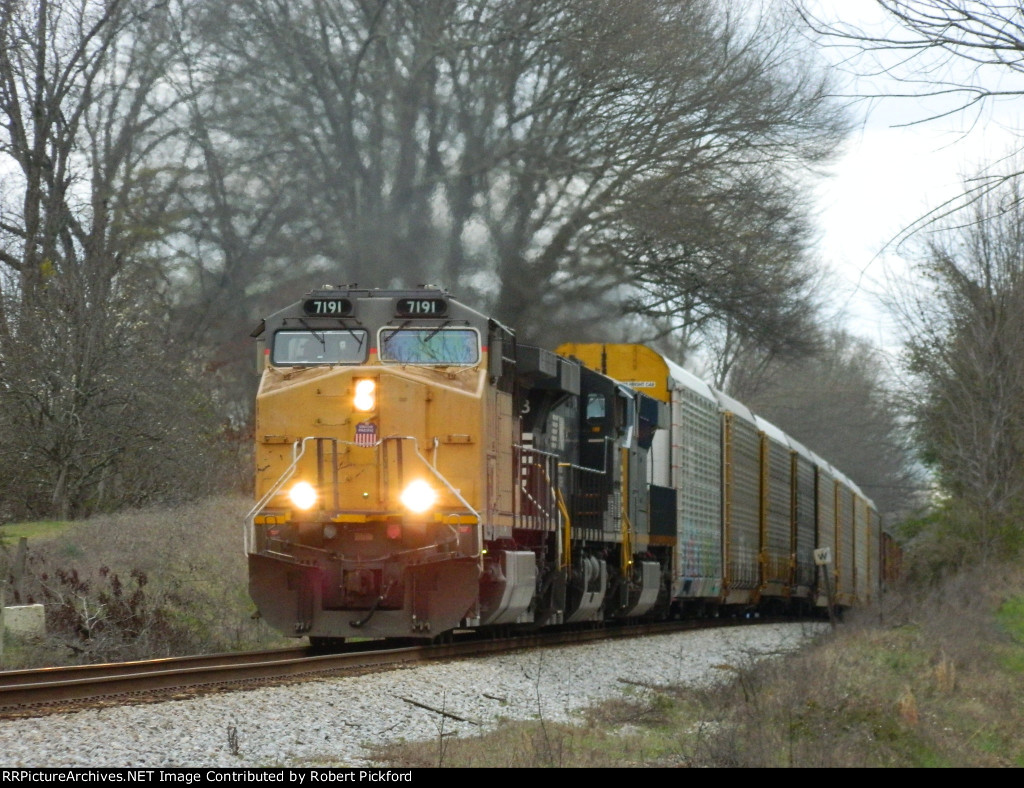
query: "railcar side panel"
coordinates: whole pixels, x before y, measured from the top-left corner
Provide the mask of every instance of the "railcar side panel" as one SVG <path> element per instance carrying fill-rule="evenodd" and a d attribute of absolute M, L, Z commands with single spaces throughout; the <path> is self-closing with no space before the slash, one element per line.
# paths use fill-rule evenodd
<path fill-rule="evenodd" d="M 795 448 L 791 456 L 794 530 L 793 559 L 793 576 L 792 593 L 794 597 L 805 599 L 810 596 L 815 582 L 815 569 L 814 558 L 816 522 L 816 505 L 815 486 L 816 472 L 814 463 L 806 449 L 794 442 Z"/>
<path fill-rule="evenodd" d="M 755 416 L 755 422 L 761 431 L 762 451 L 761 490 L 761 549 L 759 558 L 762 573 L 761 594 L 765 596 L 787 598 L 791 593 L 791 562 L 794 522 L 792 516 L 792 461 L 790 455 L 789 440 L 781 430 L 765 420 Z"/>
<path fill-rule="evenodd" d="M 679 495 L 677 517 L 679 540 L 679 561 L 676 595 L 680 599 L 718 600 L 722 593 L 723 561 L 722 528 L 722 475 L 722 419 L 717 402 L 701 391 L 693 387 L 676 371 L 672 393 L 673 423 L 671 432 L 673 441 L 673 480 Z"/>
<path fill-rule="evenodd" d="M 723 587 L 724 603 L 732 605 L 752 605 L 758 603 L 761 578 L 759 557 L 761 548 L 761 476 L 762 464 L 761 435 L 749 410 L 739 402 L 718 391 L 719 405 L 723 412 L 723 480 L 722 489 L 723 511 L 723 541 L 725 568 Z"/>
<path fill-rule="evenodd" d="M 838 554 L 837 559 L 837 603 L 843 606 L 852 606 L 856 599 L 856 576 L 855 571 L 857 556 L 857 545 L 854 524 L 854 495 L 846 480 L 836 480 L 836 538 Z"/>
<path fill-rule="evenodd" d="M 815 603 L 817 607 L 826 607 L 834 603 L 837 586 L 836 503 L 836 481 L 830 466 L 816 457 L 816 549 L 827 552 L 829 563 L 816 566 Z"/>
<path fill-rule="evenodd" d="M 871 585 L 873 581 L 873 553 L 877 552 L 873 547 L 867 502 L 861 495 L 855 492 L 853 496 L 853 524 L 855 549 L 854 570 L 854 596 L 856 604 L 866 604 L 872 601 Z"/>
<path fill-rule="evenodd" d="M 879 523 L 880 535 L 880 588 L 884 590 L 889 588 L 899 580 L 902 570 L 902 550 L 897 540 L 889 532 L 882 530 Z"/>

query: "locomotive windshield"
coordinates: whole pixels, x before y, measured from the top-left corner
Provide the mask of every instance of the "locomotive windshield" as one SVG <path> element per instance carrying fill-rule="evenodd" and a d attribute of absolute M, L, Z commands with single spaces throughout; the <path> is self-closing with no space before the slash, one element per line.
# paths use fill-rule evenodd
<path fill-rule="evenodd" d="M 322 330 L 305 329 L 301 330 L 282 330 L 275 333 L 271 361 L 274 365 L 360 364 L 366 360 L 368 344 L 366 331 L 361 329 L 351 330 Z"/>
<path fill-rule="evenodd" d="M 442 329 L 434 328 L 409 328 L 385 329 L 381 331 L 379 346 L 380 361 L 407 364 L 450 365 L 470 365 L 478 363 L 480 359 L 480 349 L 477 331 L 471 329 Z"/>

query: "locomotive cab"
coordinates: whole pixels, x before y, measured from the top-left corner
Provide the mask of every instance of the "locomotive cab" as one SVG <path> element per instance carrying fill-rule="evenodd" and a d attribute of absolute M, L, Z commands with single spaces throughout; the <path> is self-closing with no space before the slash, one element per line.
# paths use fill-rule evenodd
<path fill-rule="evenodd" d="M 511 386 L 503 358 L 488 358 L 488 348 L 515 346 L 509 331 L 437 290 L 389 291 L 324 287 L 266 319 L 261 325 L 265 360 L 256 406 L 256 504 L 246 521 L 246 548 L 250 565 L 250 592 L 262 616 L 280 631 L 315 638 L 434 636 L 477 614 L 477 585 L 486 565 L 485 541 L 511 529 L 513 506 Z"/>

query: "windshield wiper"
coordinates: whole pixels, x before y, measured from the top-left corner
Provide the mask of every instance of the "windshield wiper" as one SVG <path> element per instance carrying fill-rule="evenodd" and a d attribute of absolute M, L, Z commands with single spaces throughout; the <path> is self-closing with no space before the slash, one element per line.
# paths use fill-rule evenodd
<path fill-rule="evenodd" d="M 355 333 L 352 328 L 348 326 L 343 322 L 339 323 L 352 337 L 357 343 L 357 348 L 361 349 L 363 341 L 363 338 Z"/>
<path fill-rule="evenodd" d="M 428 342 L 444 328 L 453 322 L 451 319 L 445 321 L 420 341 L 424 344 Z"/>
<path fill-rule="evenodd" d="M 384 344 L 388 345 L 392 340 L 396 336 L 407 326 L 413 321 L 411 319 L 407 319 L 396 328 L 385 334 L 384 339 Z"/>
<path fill-rule="evenodd" d="M 326 349 L 326 340 L 324 334 L 318 334 L 304 319 L 300 318 L 299 319 L 300 324 L 310 332 L 314 338 L 322 344 Z"/>

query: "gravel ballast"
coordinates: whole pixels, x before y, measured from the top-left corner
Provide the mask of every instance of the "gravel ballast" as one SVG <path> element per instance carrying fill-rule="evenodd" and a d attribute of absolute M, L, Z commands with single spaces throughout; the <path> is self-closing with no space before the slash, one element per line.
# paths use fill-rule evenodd
<path fill-rule="evenodd" d="M 500 719 L 572 721 L 581 709 L 600 701 L 641 691 L 644 685 L 697 684 L 728 679 L 733 673 L 724 666 L 742 666 L 753 660 L 794 651 L 824 629 L 822 625 L 784 624 L 716 629 L 609 642 L 549 648 L 522 653 L 423 665 L 356 677 L 341 677 L 133 706 L 121 706 L 41 717 L 0 721 L 0 767 L 125 767 L 132 768 L 207 767 L 360 767 L 384 765 L 369 761 L 364 747 L 399 740 L 432 740 L 443 734 L 472 735 L 493 727 Z"/>

